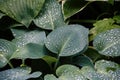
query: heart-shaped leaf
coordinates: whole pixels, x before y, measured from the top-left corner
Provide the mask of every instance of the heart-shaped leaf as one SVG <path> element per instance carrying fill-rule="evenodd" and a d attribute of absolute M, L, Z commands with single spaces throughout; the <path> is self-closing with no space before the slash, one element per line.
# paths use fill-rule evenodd
<path fill-rule="evenodd" d="M 39 27 L 44 29 L 48 29 L 53 30 L 58 27 L 62 27 L 60 26 L 64 25 L 64 21 L 61 8 L 60 4 L 55 0 L 46 0 L 45 3 L 46 4 L 42 7 L 44 8 L 42 9 L 40 14 L 34 19 L 34 23 Z"/>
<path fill-rule="evenodd" d="M 0 68 L 4 67 L 9 61 L 12 55 L 16 49 L 16 47 L 12 42 L 2 39 L 0 39 Z"/>
<path fill-rule="evenodd" d="M 21 58 L 19 59 L 31 58 L 35 59 L 36 58 L 40 58 L 44 56 L 46 52 L 46 49 L 44 45 L 44 42 L 46 38 L 45 32 L 37 31 L 39 30 L 33 30 L 35 31 L 31 31 L 26 33 L 25 34 L 18 37 L 13 40 L 14 44 L 15 43 L 17 47 L 16 53 L 15 51 L 13 56 L 11 57 L 13 58 Z"/>
<path fill-rule="evenodd" d="M 31 74 L 30 75 L 31 69 L 32 68 L 26 67 L 18 67 L 20 68 L 16 68 L 3 71 L 0 72 L 0 80 L 26 80 L 30 78 L 36 78 L 40 76 L 41 74 L 41 72 L 35 72 Z"/>
<path fill-rule="evenodd" d="M 53 31 L 47 36 L 47 40 L 46 40 L 45 44 L 48 49 L 54 53 L 55 53 L 59 56 L 69 56 L 74 55 L 78 53 L 80 54 L 79 52 L 85 51 L 86 48 L 88 44 L 88 33 L 89 33 L 88 29 L 87 29 L 84 27 L 80 25 L 69 25 L 67 26 L 58 28 Z"/>
<path fill-rule="evenodd" d="M 0 0 L 0 10 L 12 18 L 19 22 L 23 24 L 27 27 L 28 27 L 33 19 L 37 16 L 43 5 L 45 0 Z"/>
<path fill-rule="evenodd" d="M 88 4 L 86 1 L 82 0 L 66 0 L 62 1 L 62 3 L 63 7 L 62 5 L 63 9 L 64 17 L 66 19 L 81 11 L 86 7 L 88 7 L 86 6 L 92 2 L 88 2 Z M 74 6 L 74 4 L 75 4 L 75 5 Z"/>
<path fill-rule="evenodd" d="M 95 48 L 100 54 L 108 56 L 114 56 L 112 57 L 116 56 L 120 56 L 120 34 L 119 36 L 120 32 L 120 28 L 115 28 L 117 29 L 112 29 L 105 32 L 103 32 L 96 36 L 96 38 L 94 40 L 93 44 Z"/>

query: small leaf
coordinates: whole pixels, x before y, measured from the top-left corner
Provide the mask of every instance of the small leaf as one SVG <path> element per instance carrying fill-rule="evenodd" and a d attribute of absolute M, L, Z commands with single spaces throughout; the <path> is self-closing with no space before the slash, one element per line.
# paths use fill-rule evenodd
<path fill-rule="evenodd" d="M 94 67 L 92 60 L 88 57 L 84 55 L 80 55 L 82 56 L 73 57 L 73 62 L 76 66 L 77 65 L 81 67 L 82 66 L 89 66 Z"/>
<path fill-rule="evenodd" d="M 44 80 L 60 80 L 58 79 L 54 76 L 55 75 L 50 74 L 46 74 L 48 75 L 45 75 Z"/>
<path fill-rule="evenodd" d="M 110 79 L 107 75 L 98 73 L 92 68 L 90 66 L 86 66 L 82 68 L 81 71 L 82 73 L 87 79 L 92 80 L 110 80 Z"/>
<path fill-rule="evenodd" d="M 56 73 L 60 80 L 87 80 L 81 73 L 79 68 L 75 66 L 71 65 L 63 65 L 59 67 L 58 68 L 56 71 Z"/>
<path fill-rule="evenodd" d="M 119 69 L 120 69 L 120 66 L 116 63 L 109 61 L 104 60 L 100 60 L 95 63 L 95 67 L 99 73 L 104 73 L 105 75 L 105 71 L 107 74 L 111 69 L 111 71 L 115 71 Z"/>
<path fill-rule="evenodd" d="M 120 32 L 120 28 L 115 28 L 117 29 L 112 29 L 105 32 L 103 32 L 96 36 L 96 38 L 94 40 L 93 44 L 95 48 L 100 54 L 108 56 L 114 56 L 112 57 L 119 56 L 120 56 L 120 35 L 119 37 Z"/>
<path fill-rule="evenodd" d="M 109 61 L 104 60 L 100 60 L 96 62 L 95 65 L 95 69 L 90 67 L 91 66 L 86 66 L 81 69 L 82 74 L 87 78 L 90 80 L 119 80 L 120 79 L 119 72 L 120 74 L 120 69 L 119 64 Z M 108 69 L 109 67 L 109 71 Z"/>
<path fill-rule="evenodd" d="M 27 27 L 28 27 L 33 19 L 34 18 L 37 16 L 43 5 L 45 0 L 1 0 L 0 3 L 0 10 L 12 18 L 19 22 L 23 24 Z"/>
<path fill-rule="evenodd" d="M 116 22 L 114 20 L 110 18 L 105 18 L 107 19 L 100 20 L 93 24 L 94 27 L 90 30 L 91 38 L 92 41 L 96 35 L 102 32 L 115 28 L 120 28 L 120 26 L 113 23 Z"/>
<path fill-rule="evenodd" d="M 16 49 L 16 47 L 12 42 L 2 39 L 0 39 L 0 68 L 4 67 L 9 61 L 12 55 Z"/>
<path fill-rule="evenodd" d="M 55 53 L 60 56 L 70 56 L 74 55 L 78 53 L 80 54 L 79 52 L 85 51 L 88 44 L 88 33 L 89 33 L 88 29 L 87 29 L 80 25 L 69 25 L 67 26 L 58 28 L 53 31 L 47 36 L 47 40 L 46 40 L 45 44 L 48 49 L 54 53 Z"/>
<path fill-rule="evenodd" d="M 31 74 L 30 75 L 31 69 L 29 67 L 25 67 L 21 68 L 23 67 L 19 68 L 21 67 L 18 68 L 10 69 L 3 71 L 0 72 L 0 80 L 25 80 L 31 78 L 36 78 L 40 76 L 41 74 L 41 72 L 35 72 Z"/>
<path fill-rule="evenodd" d="M 12 58 L 18 58 L 22 59 L 29 58 L 35 59 L 36 58 L 40 58 L 44 56 L 47 50 L 46 49 L 44 45 L 44 42 L 46 38 L 45 32 L 37 31 L 39 30 L 36 30 L 28 32 L 23 35 L 20 36 L 14 39 L 13 42 L 16 44 L 17 48 L 16 52 L 14 52 L 14 56 L 13 54 Z"/>
<path fill-rule="evenodd" d="M 75 66 L 71 65 L 63 65 L 59 67 L 58 67 L 56 71 L 56 75 L 58 76 L 65 75 L 65 74 L 70 72 L 73 73 L 80 70 L 79 69 L 79 68 Z"/>
<path fill-rule="evenodd" d="M 46 4 L 42 7 L 44 8 L 42 9 L 40 14 L 34 19 L 34 23 L 39 27 L 44 29 L 48 29 L 53 30 L 58 27 L 62 27 L 60 26 L 64 25 L 64 21 L 61 8 L 60 4 L 55 0 L 46 0 L 45 3 Z"/>
<path fill-rule="evenodd" d="M 66 19 L 81 11 L 85 8 L 88 7 L 86 6 L 92 2 L 88 2 L 88 4 L 86 1 L 82 0 L 63 0 L 62 3 L 63 7 L 62 5 L 63 9 L 64 17 Z M 75 5 L 74 6 L 74 4 L 75 4 Z"/>

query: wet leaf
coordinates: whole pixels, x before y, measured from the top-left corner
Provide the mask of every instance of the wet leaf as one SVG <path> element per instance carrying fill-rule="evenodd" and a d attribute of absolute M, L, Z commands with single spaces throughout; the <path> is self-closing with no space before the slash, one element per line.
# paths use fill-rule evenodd
<path fill-rule="evenodd" d="M 18 68 L 10 69 L 3 71 L 0 72 L 0 80 L 26 80 L 30 78 L 36 78 L 40 76 L 41 74 L 41 72 L 35 72 L 31 74 L 30 75 L 31 69 L 32 68 L 26 67 L 20 67 Z"/>
<path fill-rule="evenodd" d="M 119 80 L 120 78 L 120 74 L 119 76 L 120 70 L 120 68 L 118 64 L 111 61 L 101 60 L 100 60 L 96 62 L 95 65 L 95 69 L 89 66 L 86 66 L 81 69 L 82 74 L 87 78 L 90 80 Z"/>
<path fill-rule="evenodd" d="M 11 57 L 16 49 L 16 47 L 12 42 L 2 39 L 0 39 L 0 68 L 4 67 L 9 61 Z"/>
<path fill-rule="evenodd" d="M 45 29 L 53 30 L 58 27 L 62 27 L 60 26 L 64 25 L 64 21 L 61 8 L 60 4 L 55 0 L 46 0 L 45 3 L 46 4 L 42 7 L 44 8 L 42 9 L 40 14 L 34 19 L 34 23 L 39 27 Z"/>
<path fill-rule="evenodd" d="M 97 34 L 98 34 L 105 31 L 115 28 L 120 28 L 120 26 L 115 24 L 114 25 L 115 21 L 113 19 L 109 18 L 105 18 L 105 19 L 97 21 L 97 22 L 93 24 L 94 27 L 90 30 L 91 38 L 91 40 L 93 40 Z"/>
<path fill-rule="evenodd" d="M 116 63 L 109 61 L 104 60 L 100 60 L 95 63 L 95 67 L 99 73 L 104 73 L 105 75 L 105 71 L 107 74 L 111 69 L 111 71 L 115 71 L 119 69 L 120 69 L 120 66 Z"/>
<path fill-rule="evenodd" d="M 87 80 L 81 73 L 79 68 L 75 66 L 71 65 L 63 65 L 59 67 L 58 68 L 56 71 L 56 73 L 60 80 Z"/>
<path fill-rule="evenodd" d="M 28 32 L 23 35 L 20 36 L 14 39 L 13 42 L 16 44 L 17 48 L 16 52 L 14 52 L 14 56 L 13 54 L 12 58 L 21 58 L 19 59 L 31 58 L 35 59 L 36 58 L 40 58 L 44 56 L 47 52 L 45 51 L 47 51 L 44 45 L 44 42 L 46 38 L 45 32 L 37 31 L 39 30 L 36 30 Z"/>
<path fill-rule="evenodd" d="M 80 25 L 69 25 L 67 26 L 58 28 L 51 32 L 47 37 L 47 39 L 45 43 L 46 47 L 52 52 L 58 55 L 59 56 L 70 56 L 74 55 L 78 53 L 81 54 L 79 53 L 83 53 L 83 51 L 85 51 L 88 44 L 88 33 L 89 33 L 88 29 L 87 29 L 84 27 Z"/>
<path fill-rule="evenodd" d="M 45 75 L 44 80 L 60 80 L 58 79 L 54 76 L 55 75 L 50 74 L 46 74 L 48 75 Z"/>
<path fill-rule="evenodd" d="M 120 35 L 119 37 L 120 32 L 120 28 L 115 28 L 117 29 L 112 29 L 105 32 L 103 32 L 96 36 L 96 38 L 94 40 L 93 44 L 95 48 L 100 54 L 108 56 L 114 56 L 112 57 L 119 56 L 120 56 Z"/>
<path fill-rule="evenodd" d="M 0 3 L 0 10 L 10 17 L 23 24 L 27 27 L 28 27 L 33 19 L 37 16 L 43 5 L 45 0 L 1 0 Z"/>

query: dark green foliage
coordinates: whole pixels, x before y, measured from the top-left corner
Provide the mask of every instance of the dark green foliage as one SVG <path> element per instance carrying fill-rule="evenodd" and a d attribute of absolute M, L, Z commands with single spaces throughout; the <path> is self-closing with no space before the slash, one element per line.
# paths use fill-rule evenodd
<path fill-rule="evenodd" d="M 101 0 L 102 1 L 80 0 L 0 0 L 0 80 L 58 80 L 120 80 L 120 75 L 119 77 L 120 71 L 120 34 L 120 2 L 112 0 L 105 1 Z"/>

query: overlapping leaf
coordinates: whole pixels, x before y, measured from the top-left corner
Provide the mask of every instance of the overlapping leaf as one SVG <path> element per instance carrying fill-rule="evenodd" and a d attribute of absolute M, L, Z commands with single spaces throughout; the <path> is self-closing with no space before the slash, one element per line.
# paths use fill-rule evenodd
<path fill-rule="evenodd" d="M 18 58 L 22 59 L 31 58 L 40 58 L 44 56 L 46 52 L 46 49 L 44 45 L 44 41 L 46 38 L 45 32 L 42 32 L 40 31 L 35 30 L 33 31 L 28 32 L 23 35 L 20 36 L 13 40 L 14 43 L 16 44 L 17 48 L 16 52 L 13 53 L 15 54 L 11 57 L 14 58 Z"/>
<path fill-rule="evenodd" d="M 120 26 L 115 24 L 114 25 L 115 21 L 113 19 L 109 18 L 109 20 L 107 17 L 106 19 L 100 20 L 93 24 L 94 26 L 90 31 L 91 36 L 91 40 L 93 40 L 96 35 L 102 32 L 115 28 L 120 28 Z"/>
<path fill-rule="evenodd" d="M 52 30 L 58 27 L 62 27 L 60 26 L 64 25 L 64 21 L 61 8 L 60 4 L 55 0 L 46 0 L 45 2 L 45 6 L 44 4 L 43 8 L 38 16 L 34 19 L 34 23 L 39 27 L 44 29 L 48 29 Z"/>
<path fill-rule="evenodd" d="M 16 47 L 12 42 L 2 39 L 0 39 L 0 68 L 4 67 L 9 61 L 11 57 L 16 49 Z"/>
<path fill-rule="evenodd" d="M 12 18 L 19 22 L 23 24 L 27 27 L 28 27 L 33 19 L 34 18 L 37 16 L 41 9 L 43 5 L 45 0 L 0 0 L 0 10 Z"/>
<path fill-rule="evenodd" d="M 69 26 L 61 27 L 56 29 L 47 36 L 47 40 L 46 40 L 45 44 L 48 49 L 54 53 L 55 53 L 59 56 L 69 56 L 74 55 L 78 53 L 80 54 L 81 52 L 82 54 L 83 50 L 84 52 L 88 44 L 88 33 L 89 33 L 88 29 L 87 29 L 84 27 L 80 25 L 67 25 Z"/>
<path fill-rule="evenodd" d="M 41 72 L 35 72 L 31 74 L 30 75 L 31 69 L 32 68 L 26 67 L 21 68 L 23 67 L 18 67 L 20 68 L 16 68 L 3 71 L 0 72 L 0 80 L 26 80 L 30 78 L 36 78 L 40 76 L 41 74 Z"/>
<path fill-rule="evenodd" d="M 96 38 L 95 38 L 93 43 L 96 50 L 99 51 L 100 54 L 108 56 L 114 56 L 112 57 L 116 56 L 120 56 L 120 34 L 119 36 L 120 32 L 120 28 L 115 28 L 117 29 L 112 29 L 105 32 L 103 32 L 96 36 Z"/>
<path fill-rule="evenodd" d="M 96 62 L 95 65 L 95 69 L 94 69 L 90 67 L 86 66 L 81 69 L 83 75 L 90 80 L 119 80 L 120 78 L 120 74 L 119 76 L 120 72 L 120 68 L 118 64 L 110 61 L 102 60 L 100 60 Z"/>

